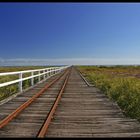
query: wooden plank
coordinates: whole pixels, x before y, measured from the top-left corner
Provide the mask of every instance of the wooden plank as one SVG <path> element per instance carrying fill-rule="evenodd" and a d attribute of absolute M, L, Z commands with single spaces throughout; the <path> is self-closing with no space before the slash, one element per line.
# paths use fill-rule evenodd
<path fill-rule="evenodd" d="M 136 120 L 125 117 L 123 113 L 120 109 L 117 104 L 112 101 L 105 95 L 100 92 L 98 88 L 92 87 L 88 87 L 77 71 L 73 67 L 72 70 L 61 100 L 57 107 L 56 111 L 51 123 L 47 132 L 46 137 L 89 137 L 140 137 L 140 123 Z M 36 137 L 37 134 L 47 116 L 57 95 L 64 80 L 64 78 L 60 78 L 62 79 L 54 85 L 30 106 L 26 109 L 17 117 L 5 127 L 0 130 L 0 137 Z M 32 94 L 33 94 L 38 90 L 43 87 L 44 83 L 42 85 L 36 86 L 36 88 L 26 92 L 18 96 L 7 103 L 0 106 L 0 119 L 1 119 L 18 106 L 26 100 L 28 100 Z"/>

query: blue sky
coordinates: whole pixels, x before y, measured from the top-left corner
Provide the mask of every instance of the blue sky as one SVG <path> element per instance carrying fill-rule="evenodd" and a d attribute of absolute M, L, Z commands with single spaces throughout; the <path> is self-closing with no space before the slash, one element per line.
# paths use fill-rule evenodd
<path fill-rule="evenodd" d="M 140 3 L 0 3 L 0 63 L 1 65 L 5 63 L 12 64 L 20 63 L 33 64 L 32 61 L 36 64 L 95 64 L 140 64 Z"/>

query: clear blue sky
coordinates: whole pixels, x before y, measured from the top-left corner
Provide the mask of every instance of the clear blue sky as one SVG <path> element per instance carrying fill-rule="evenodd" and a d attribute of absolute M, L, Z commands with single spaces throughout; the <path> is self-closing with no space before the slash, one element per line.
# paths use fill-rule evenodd
<path fill-rule="evenodd" d="M 55 60 L 62 64 L 64 63 L 73 64 L 77 63 L 82 64 L 92 64 L 90 63 L 96 64 L 101 63 L 103 64 L 110 63 L 114 64 L 123 62 L 126 63 L 140 63 L 140 3 L 0 3 L 0 59 L 5 61 L 16 60 L 44 60 L 42 61 L 48 60 L 48 64 Z"/>

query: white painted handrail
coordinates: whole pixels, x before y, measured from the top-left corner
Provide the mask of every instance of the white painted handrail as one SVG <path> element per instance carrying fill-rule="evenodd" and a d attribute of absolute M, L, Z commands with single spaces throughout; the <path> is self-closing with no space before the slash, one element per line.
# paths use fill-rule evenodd
<path fill-rule="evenodd" d="M 40 77 L 41 76 L 43 75 L 43 81 L 46 77 L 46 73 L 47 75 L 47 79 L 49 74 L 49 78 L 50 77 L 56 74 L 69 67 L 70 66 L 62 66 L 60 67 L 51 67 L 43 69 L 27 70 L 23 71 L 11 72 L 0 73 L 0 76 L 13 75 L 17 75 L 17 74 L 19 75 L 19 79 L 3 83 L 0 84 L 0 87 L 3 87 L 17 83 L 19 83 L 19 91 L 22 92 L 22 84 L 24 80 L 32 79 L 31 80 L 31 86 L 35 85 L 34 84 L 34 78 L 37 77 L 39 78 L 39 79 L 38 79 L 40 83 Z M 31 73 L 31 76 L 24 78 L 23 79 L 23 74 L 25 73 Z M 38 74 L 34 75 L 34 72 L 38 72 Z"/>

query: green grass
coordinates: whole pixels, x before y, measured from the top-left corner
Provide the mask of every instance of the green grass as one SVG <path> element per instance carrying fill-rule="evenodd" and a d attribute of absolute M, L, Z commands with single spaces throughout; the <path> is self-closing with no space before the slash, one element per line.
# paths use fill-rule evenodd
<path fill-rule="evenodd" d="M 136 72 L 136 70 L 138 70 L 140 71 L 140 67 L 139 69 L 136 69 L 135 67 L 128 68 L 130 67 L 118 68 L 117 66 L 115 70 L 115 67 L 111 68 L 95 67 L 96 66 L 92 67 L 82 66 L 84 67 L 78 67 L 81 72 L 87 77 L 89 81 L 102 91 L 102 93 L 106 94 L 109 98 L 117 103 L 123 111 L 125 115 L 131 118 L 134 118 L 140 121 L 140 79 L 133 76 L 131 76 L 131 69 L 132 71 L 134 68 L 134 72 Z M 128 73 L 130 74 L 129 76 L 125 76 L 125 78 L 123 74 L 120 76 L 118 73 L 121 72 Z M 112 72 L 116 72 L 116 74 L 111 73 Z M 110 71 L 110 74 L 109 72 L 107 71 Z M 138 74 L 138 71 L 137 72 Z"/>

